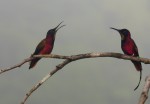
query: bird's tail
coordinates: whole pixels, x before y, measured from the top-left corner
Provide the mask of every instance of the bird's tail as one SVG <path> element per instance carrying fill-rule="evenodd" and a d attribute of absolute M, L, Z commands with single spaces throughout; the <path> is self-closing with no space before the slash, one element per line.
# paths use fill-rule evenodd
<path fill-rule="evenodd" d="M 35 59 L 31 60 L 30 64 L 29 69 L 33 68 L 41 58 L 33 58 Z"/>
<path fill-rule="evenodd" d="M 139 82 L 135 89 L 134 88 L 134 92 L 139 86 L 142 78 L 142 67 L 141 62 L 133 61 L 132 62 L 134 65 L 137 71 L 140 71 L 140 77 Z"/>
<path fill-rule="evenodd" d="M 137 71 L 142 71 L 142 67 L 141 62 L 133 61 L 132 62 L 134 65 Z"/>

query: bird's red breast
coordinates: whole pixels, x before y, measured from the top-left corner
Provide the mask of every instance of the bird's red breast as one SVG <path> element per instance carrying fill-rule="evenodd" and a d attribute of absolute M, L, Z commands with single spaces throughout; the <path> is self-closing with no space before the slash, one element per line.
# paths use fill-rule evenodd
<path fill-rule="evenodd" d="M 126 41 L 123 41 L 122 44 L 122 49 L 125 54 L 129 55 L 133 55 L 137 52 L 135 52 L 135 48 L 137 48 L 133 40 L 131 39 L 126 39 Z"/>

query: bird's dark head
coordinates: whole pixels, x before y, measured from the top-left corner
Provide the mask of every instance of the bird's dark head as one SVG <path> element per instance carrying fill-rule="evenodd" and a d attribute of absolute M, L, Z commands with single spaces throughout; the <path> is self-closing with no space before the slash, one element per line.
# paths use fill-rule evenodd
<path fill-rule="evenodd" d="M 128 37 L 130 37 L 130 33 L 129 30 L 125 29 L 120 29 L 112 28 L 113 27 L 109 28 L 115 30 L 119 32 L 121 36 L 122 41 L 123 40 Z"/>
<path fill-rule="evenodd" d="M 47 32 L 47 35 L 55 35 L 57 31 L 59 30 L 60 28 L 64 27 L 65 25 L 62 25 L 61 27 L 60 24 L 63 23 L 61 22 L 58 26 L 55 27 L 55 28 L 51 29 Z M 60 26 L 60 27 L 59 26 Z"/>

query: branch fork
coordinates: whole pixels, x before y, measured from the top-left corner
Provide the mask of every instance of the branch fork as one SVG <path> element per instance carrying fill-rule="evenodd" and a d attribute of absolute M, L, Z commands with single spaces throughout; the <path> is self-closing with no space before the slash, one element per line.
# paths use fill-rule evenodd
<path fill-rule="evenodd" d="M 34 91 L 35 91 L 43 84 L 54 74 L 61 69 L 66 65 L 73 61 L 77 61 L 77 60 L 89 58 L 104 57 L 110 57 L 120 59 L 129 60 L 138 61 L 146 64 L 150 64 L 150 59 L 146 58 L 136 57 L 130 56 L 123 54 L 119 53 L 107 52 L 103 52 L 99 53 L 89 53 L 74 55 L 69 56 L 57 55 L 52 54 L 48 55 L 36 55 L 26 59 L 22 62 L 11 67 L 5 69 L 1 69 L 0 71 L 0 75 L 1 74 L 8 71 L 15 69 L 18 67 L 20 67 L 24 64 L 31 61 L 33 59 L 38 57 L 39 58 L 49 58 L 64 59 L 64 61 L 56 66 L 51 72 L 50 72 L 41 80 L 34 86 L 31 89 L 27 94 L 26 92 L 26 95 L 24 99 L 20 104 L 24 104 Z M 144 104 L 148 97 L 149 87 L 150 89 L 150 76 L 146 78 L 146 82 L 144 86 L 143 90 L 141 94 L 141 96 L 138 104 Z"/>

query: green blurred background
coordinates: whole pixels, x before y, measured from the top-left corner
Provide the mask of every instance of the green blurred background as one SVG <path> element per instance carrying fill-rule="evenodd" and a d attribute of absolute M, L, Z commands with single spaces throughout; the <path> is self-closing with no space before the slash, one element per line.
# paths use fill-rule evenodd
<path fill-rule="evenodd" d="M 138 47 L 139 51 L 141 57 L 150 57 L 149 41 L 150 19 L 150 0 L 21 0 L 0 0 L 0 49 L 1 47 L 0 56 L 0 68 L 6 68 L 16 64 L 29 57 L 34 51 L 38 43 L 45 37 L 48 30 L 54 27 L 63 20 L 67 26 L 58 31 L 56 38 L 55 45 L 52 54 L 70 55 L 92 52 L 116 52 L 123 53 L 120 47 L 120 34 L 108 28 L 110 27 L 121 28 L 126 28 L 130 30 L 132 37 L 135 41 Z M 139 79 L 139 74 L 135 69 L 131 62 L 112 58 L 96 58 L 92 59 L 85 59 L 74 62 L 65 67 L 51 78 L 43 85 L 28 99 L 27 104 L 136 104 L 137 102 L 144 84 L 144 79 L 150 72 L 149 65 L 143 65 L 143 76 L 141 86 L 135 91 L 134 91 Z M 26 92 L 49 72 L 54 69 L 56 65 L 62 62 L 64 60 L 52 59 L 41 59 L 33 70 L 28 70 L 29 65 L 27 63 L 21 67 L 0 75 L 0 104 L 19 104 L 24 97 Z M 147 104 L 149 104 L 150 100 L 148 98 Z"/>

